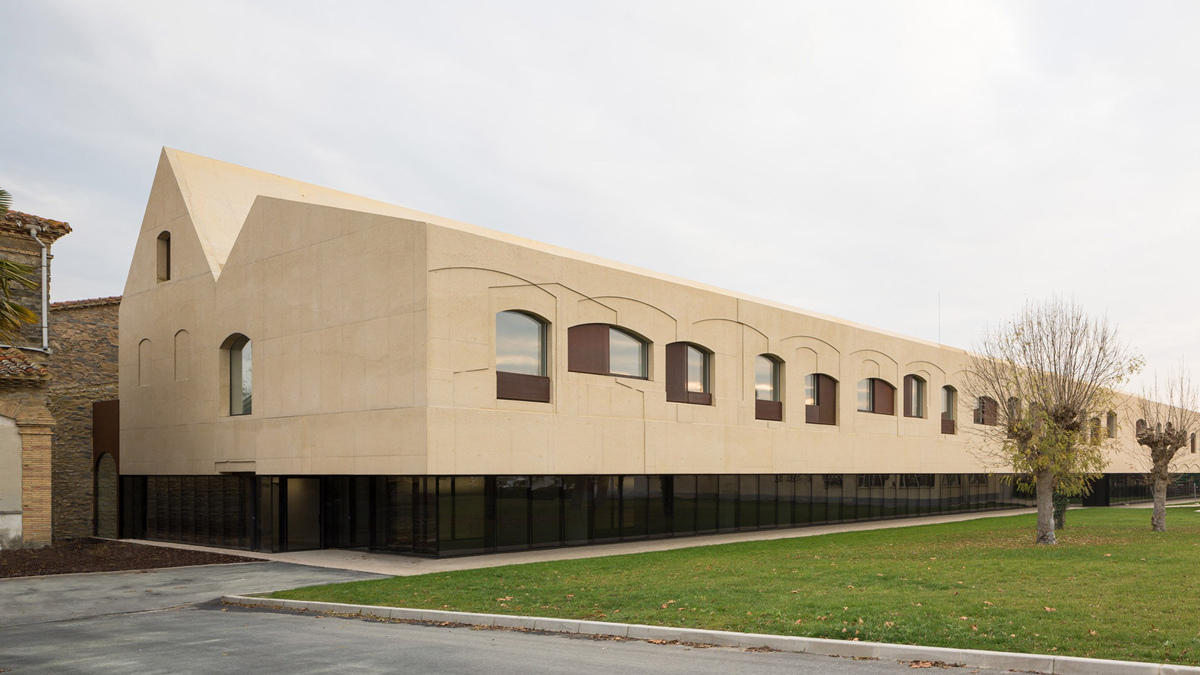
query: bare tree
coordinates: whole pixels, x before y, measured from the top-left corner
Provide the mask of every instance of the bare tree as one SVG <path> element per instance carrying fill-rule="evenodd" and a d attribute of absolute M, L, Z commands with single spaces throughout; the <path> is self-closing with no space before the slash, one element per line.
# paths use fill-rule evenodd
<path fill-rule="evenodd" d="M 1019 314 L 995 327 L 986 329 L 969 361 L 964 383 L 967 392 L 978 400 L 974 430 L 980 437 L 979 453 L 989 465 L 1011 471 L 1019 481 L 1035 485 L 1038 511 L 1036 541 L 1040 544 L 1055 544 L 1053 497 L 1055 490 L 1067 495 L 1084 494 L 1105 464 L 1103 435 L 1091 433 L 1089 419 L 1110 408 L 1117 389 L 1141 368 L 1142 358 L 1134 355 L 1107 318 L 1090 316 L 1075 302 L 1056 297 L 1042 302 L 1029 302 Z"/>
<path fill-rule="evenodd" d="M 1166 492 L 1173 469 L 1176 473 L 1184 464 L 1179 452 L 1187 447 L 1195 451 L 1195 435 L 1200 429 L 1200 415 L 1197 411 L 1197 390 L 1185 365 L 1181 362 L 1177 369 L 1170 371 L 1161 385 L 1157 373 L 1148 387 L 1143 387 L 1142 395 L 1136 406 L 1139 417 L 1135 431 L 1137 442 L 1149 450 L 1149 474 L 1153 488 L 1152 531 L 1165 531 Z"/>

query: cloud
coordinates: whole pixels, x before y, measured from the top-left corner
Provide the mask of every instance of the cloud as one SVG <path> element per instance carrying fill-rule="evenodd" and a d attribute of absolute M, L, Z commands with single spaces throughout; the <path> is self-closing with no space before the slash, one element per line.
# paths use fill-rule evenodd
<path fill-rule="evenodd" d="M 1115 319 L 1156 368 L 1170 365 L 1193 349 L 1200 292 L 1191 281 L 1190 252 L 1200 244 L 1197 197 L 1200 96 L 1190 85 L 1200 70 L 1200 7 L 1190 3 L 698 3 L 408 3 L 222 2 L 196 3 L 38 1 L 6 5 L 8 32 L 0 48 L 8 83 L 0 124 L 7 131 L 0 177 L 20 209 L 71 222 L 76 231 L 56 245 L 56 299 L 120 293 L 160 146 L 167 145 L 921 337 L 968 347 L 985 323 L 1014 312 L 1025 300 L 1060 291 Z"/>

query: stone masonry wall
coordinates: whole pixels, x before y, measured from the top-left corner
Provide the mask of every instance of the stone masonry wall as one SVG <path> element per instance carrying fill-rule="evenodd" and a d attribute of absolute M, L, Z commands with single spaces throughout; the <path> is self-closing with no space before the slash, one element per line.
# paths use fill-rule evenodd
<path fill-rule="evenodd" d="M 53 447 L 53 529 L 56 539 L 92 536 L 93 529 L 92 402 L 118 399 L 118 313 L 120 297 L 55 303 L 51 307 L 51 359 L 53 378 L 50 383 L 48 406 L 55 420 Z"/>

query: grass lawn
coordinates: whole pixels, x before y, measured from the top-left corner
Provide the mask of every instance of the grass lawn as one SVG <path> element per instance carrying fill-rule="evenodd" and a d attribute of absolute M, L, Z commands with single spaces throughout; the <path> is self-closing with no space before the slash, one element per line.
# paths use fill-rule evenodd
<path fill-rule="evenodd" d="M 275 597 L 351 603 L 529 615 L 791 635 L 1200 665 L 1200 514 L 1189 508 L 1168 509 L 1168 533 L 1151 533 L 1149 509 L 1094 509 L 1070 511 L 1056 547 L 1035 547 L 1033 515 L 987 518 L 974 521 L 693 548 L 662 552 L 522 565 L 312 587 L 276 593 Z"/>

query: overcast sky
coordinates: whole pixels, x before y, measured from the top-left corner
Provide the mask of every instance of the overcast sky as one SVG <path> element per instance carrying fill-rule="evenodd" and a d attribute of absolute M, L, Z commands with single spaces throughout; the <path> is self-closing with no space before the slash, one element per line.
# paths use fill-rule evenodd
<path fill-rule="evenodd" d="M 1183 357 L 1200 367 L 1200 286 L 1194 260 L 1200 240 L 1200 2 L 722 2 L 276 2 L 7 1 L 0 6 L 0 184 L 15 195 L 14 208 L 70 223 L 75 231 L 55 246 L 54 300 L 120 294 L 161 146 L 168 146 L 508 232 L 926 339 L 970 348 L 984 326 L 1017 311 L 1026 300 L 1062 293 L 1115 320 L 1153 368 L 1164 370 Z"/>

